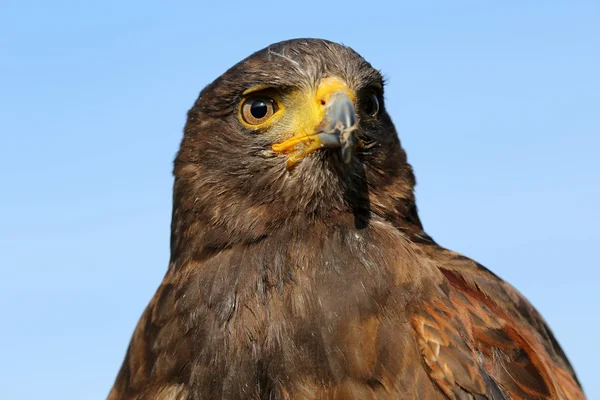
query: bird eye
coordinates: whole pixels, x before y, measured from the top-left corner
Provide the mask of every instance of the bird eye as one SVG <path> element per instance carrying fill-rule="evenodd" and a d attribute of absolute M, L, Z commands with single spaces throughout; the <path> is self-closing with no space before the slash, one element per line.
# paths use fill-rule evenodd
<path fill-rule="evenodd" d="M 371 94 L 367 100 L 366 101 L 364 107 L 365 112 L 369 115 L 374 117 L 375 115 L 376 117 L 379 112 L 380 106 L 378 96 L 375 94 Z"/>
<path fill-rule="evenodd" d="M 247 123 L 251 125 L 258 125 L 263 123 L 269 119 L 278 109 L 276 102 L 272 99 L 267 97 L 253 97 L 245 100 L 241 108 L 242 119 Z"/>

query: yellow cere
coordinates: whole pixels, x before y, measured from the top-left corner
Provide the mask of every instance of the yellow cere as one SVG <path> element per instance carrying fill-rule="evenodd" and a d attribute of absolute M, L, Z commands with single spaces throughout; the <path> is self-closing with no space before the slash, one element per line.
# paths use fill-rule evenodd
<path fill-rule="evenodd" d="M 300 89 L 286 93 L 279 93 L 265 86 L 258 86 L 250 88 L 243 93 L 244 99 L 240 104 L 238 112 L 239 118 L 242 124 L 250 130 L 263 131 L 268 135 L 272 136 L 275 140 L 279 139 L 284 141 L 272 145 L 273 151 L 281 153 L 289 153 L 287 164 L 290 168 L 308 154 L 321 147 L 320 139 L 315 135 L 319 133 L 318 129 L 323 122 L 327 110 L 327 106 L 332 96 L 337 92 L 344 91 L 354 103 L 355 98 L 354 94 L 342 79 L 335 77 L 329 77 L 322 80 L 316 89 L 308 91 Z M 271 98 L 277 103 L 278 109 L 270 118 L 261 124 L 253 125 L 245 122 L 242 116 L 242 107 L 245 101 L 254 96 L 262 96 Z"/>
<path fill-rule="evenodd" d="M 326 104 L 334 93 L 342 91 L 346 93 L 354 103 L 355 98 L 354 93 L 350 90 L 345 82 L 339 78 L 335 77 L 329 77 L 322 80 L 317 89 L 316 95 L 317 101 L 321 102 L 321 104 Z"/>
<path fill-rule="evenodd" d="M 291 167 L 304 157 L 311 152 L 316 150 L 321 147 L 320 139 L 316 135 L 319 133 L 317 128 L 321 125 L 326 113 L 327 105 L 334 93 L 341 91 L 346 92 L 352 101 L 356 98 L 345 82 L 336 77 L 328 77 L 321 81 L 315 93 L 302 91 L 298 91 L 292 94 L 289 99 L 289 108 L 295 111 L 288 128 L 293 135 L 292 137 L 280 143 L 273 144 L 272 149 L 276 152 L 295 152 L 289 155 L 287 165 Z"/>

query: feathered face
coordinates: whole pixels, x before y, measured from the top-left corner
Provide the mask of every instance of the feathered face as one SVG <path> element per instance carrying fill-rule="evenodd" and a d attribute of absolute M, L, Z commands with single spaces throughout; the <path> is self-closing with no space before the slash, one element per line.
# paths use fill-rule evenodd
<path fill-rule="evenodd" d="M 383 106 L 383 83 L 381 74 L 350 48 L 320 40 L 296 40 L 276 44 L 258 52 L 236 65 L 204 90 L 194 108 L 202 114 L 228 124 L 226 129 L 233 129 L 245 138 L 248 143 L 262 149 L 261 157 L 278 157 L 290 172 L 316 151 L 328 153 L 334 163 L 341 158 L 347 164 L 351 163 L 354 153 L 380 139 L 382 133 L 394 133 Z"/>
<path fill-rule="evenodd" d="M 336 212 L 369 213 L 370 192 L 389 184 L 401 175 L 407 186 L 407 193 L 412 190 L 412 175 L 383 101 L 384 83 L 380 73 L 350 48 L 323 40 L 299 39 L 271 45 L 237 64 L 205 88 L 189 113 L 181 148 L 175 163 L 175 201 L 187 202 L 197 218 L 209 219 L 214 225 L 225 225 L 234 230 L 247 223 L 278 225 L 296 216 L 322 219 Z"/>

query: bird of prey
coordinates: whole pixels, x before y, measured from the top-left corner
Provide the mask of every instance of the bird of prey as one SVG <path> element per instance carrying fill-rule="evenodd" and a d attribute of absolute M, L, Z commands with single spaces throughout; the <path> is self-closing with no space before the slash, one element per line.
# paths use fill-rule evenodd
<path fill-rule="evenodd" d="M 180 148 L 175 160 L 170 262 L 165 277 L 140 319 L 108 399 L 585 399 L 584 393 L 568 360 L 543 318 L 517 290 L 475 261 L 438 245 L 422 228 L 414 197 L 415 178 L 384 103 L 384 82 L 380 73 L 351 48 L 324 40 L 298 39 L 276 43 L 247 57 L 203 89 L 188 115 Z"/>

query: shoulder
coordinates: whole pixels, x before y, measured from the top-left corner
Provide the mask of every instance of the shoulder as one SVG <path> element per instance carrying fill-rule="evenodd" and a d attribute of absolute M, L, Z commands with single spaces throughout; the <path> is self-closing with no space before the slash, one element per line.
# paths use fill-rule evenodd
<path fill-rule="evenodd" d="M 437 267 L 443 277 L 435 291 L 416 302 L 412 310 L 411 320 L 421 353 L 431 377 L 447 395 L 458 396 L 461 391 L 493 398 L 584 398 L 573 369 L 543 318 L 524 296 L 509 284 L 478 263 L 468 258 L 430 243 L 419 245 L 422 255 Z"/>

